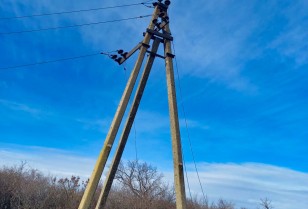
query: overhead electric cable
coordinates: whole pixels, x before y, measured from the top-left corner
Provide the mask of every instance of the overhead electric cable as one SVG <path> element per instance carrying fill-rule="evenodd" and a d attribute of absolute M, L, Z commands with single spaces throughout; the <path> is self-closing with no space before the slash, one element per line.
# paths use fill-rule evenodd
<path fill-rule="evenodd" d="M 186 114 L 183 102 L 183 96 L 182 91 L 179 74 L 178 65 L 176 57 L 175 56 L 175 61 L 177 77 L 179 84 L 179 88 L 181 101 L 181 105 L 184 116 L 185 123 L 187 135 L 189 143 L 190 149 L 192 156 L 194 164 L 194 165 L 198 179 L 201 190 L 203 196 L 204 202 L 206 202 L 206 198 L 202 185 L 199 174 L 197 167 L 195 158 L 193 150 L 190 136 L 188 128 L 187 117 L 186 119 Z M 174 53 L 175 54 L 176 54 L 174 44 L 172 41 L 172 45 Z"/>
<path fill-rule="evenodd" d="M 183 148 L 181 148 L 182 150 L 183 160 L 184 170 L 186 175 L 184 176 L 186 176 L 186 180 L 187 184 L 190 197 L 191 201 L 193 201 L 191 190 L 190 185 L 188 178 L 188 175 L 186 167 L 185 158 L 183 150 Z"/>
<path fill-rule="evenodd" d="M 149 17 L 152 15 L 141 15 L 143 16 L 139 16 L 127 18 L 112 20 L 102 21 L 98 22 L 86 23 L 82 24 L 78 24 L 66 26 L 60 26 L 56 27 L 44 28 L 28 30 L 19 31 L 7 32 L 0 32 L 0 35 L 7 35 L 14 34 L 25 33 L 34 32 L 50 30 L 59 29 L 63 29 L 77 27 L 87 26 L 94 25 L 110 23 L 117 22 L 125 21 L 130 20 L 139 19 L 147 17 Z"/>
<path fill-rule="evenodd" d="M 120 5 L 103 7 L 94 8 L 86 9 L 75 10 L 58 12 L 49 13 L 35 14 L 18 16 L 6 17 L 0 17 L 0 20 L 19 19 L 24 18 L 38 17 L 45 16 L 58 15 L 65 14 L 69 14 L 83 12 L 94 11 L 110 9 L 126 7 L 141 5 L 148 7 L 146 4 L 150 1 L 145 1 L 147 2 L 141 2 L 137 3 Z"/>
<path fill-rule="evenodd" d="M 72 57 L 63 58 L 59 59 L 44 61 L 43 61 L 32 63 L 25 64 L 12 66 L 4 67 L 0 68 L 0 70 L 14 69 L 19 68 L 25 67 L 38 65 L 51 63 L 56 62 L 71 60 L 76 59 L 84 58 L 94 56 L 103 54 L 101 52 L 97 52 L 97 53 L 88 54 Z"/>
<path fill-rule="evenodd" d="M 135 121 L 133 122 L 134 136 L 134 142 L 135 156 L 135 160 L 137 163 L 138 159 L 138 155 L 137 142 L 137 133 Z M 126 63 L 124 63 L 124 69 L 125 83 L 127 83 L 129 78 L 127 75 L 127 74 L 126 70 L 127 72 L 125 65 L 126 67 Z M 108 56 L 110 56 L 109 54 Z"/>

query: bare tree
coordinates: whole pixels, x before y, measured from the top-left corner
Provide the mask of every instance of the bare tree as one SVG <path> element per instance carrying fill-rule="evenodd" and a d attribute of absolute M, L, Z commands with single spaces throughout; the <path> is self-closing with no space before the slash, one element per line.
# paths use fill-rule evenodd
<path fill-rule="evenodd" d="M 139 161 L 128 161 L 127 164 L 120 163 L 115 179 L 118 181 L 120 187 L 136 200 L 138 206 L 131 206 L 138 208 L 151 208 L 155 206 L 154 200 L 156 201 L 174 203 L 174 191 L 166 184 L 162 181 L 163 175 L 158 172 L 156 168 L 146 163 L 139 163 Z"/>
<path fill-rule="evenodd" d="M 4 167 L 0 168 L 0 209 L 76 209 L 80 201 L 87 182 L 80 181 L 80 177 L 72 176 L 69 178 L 62 178 L 58 179 L 55 177 L 47 176 L 35 169 L 29 168 L 24 162 L 20 166 L 10 167 Z M 174 189 L 163 181 L 163 175 L 158 172 L 156 168 L 146 163 L 141 163 L 137 161 L 132 161 L 125 164 L 121 163 L 117 172 L 115 181 L 106 204 L 106 209 L 175 209 L 175 198 Z M 234 209 L 234 203 L 222 199 L 209 205 L 207 201 L 203 202 L 198 200 L 197 196 L 187 201 L 187 209 Z M 273 209 L 272 202 L 266 198 L 261 200 L 259 209 Z M 89 209 L 94 209 L 97 201 L 99 192 L 96 192 L 94 200 Z M 101 185 L 98 186 L 97 191 L 101 191 Z"/>
<path fill-rule="evenodd" d="M 262 202 L 260 204 L 262 208 L 260 209 L 273 209 L 274 208 L 271 202 L 268 198 L 263 199 L 259 200 Z"/>
<path fill-rule="evenodd" d="M 225 201 L 227 200 L 219 199 L 217 203 L 218 204 L 212 204 L 211 208 L 214 209 L 234 209 L 234 204 L 231 202 Z"/>
<path fill-rule="evenodd" d="M 207 198 L 205 199 L 199 199 L 198 196 L 196 196 L 191 199 L 187 199 L 186 204 L 187 209 L 210 209 L 210 208 L 208 204 Z"/>

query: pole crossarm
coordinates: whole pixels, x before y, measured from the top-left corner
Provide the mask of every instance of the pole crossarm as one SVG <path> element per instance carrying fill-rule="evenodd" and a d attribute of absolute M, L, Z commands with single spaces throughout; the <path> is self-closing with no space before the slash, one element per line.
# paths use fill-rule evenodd
<path fill-rule="evenodd" d="M 126 61 L 129 57 L 139 49 L 139 54 L 124 91 L 110 128 L 101 151 L 96 162 L 94 169 L 88 183 L 78 209 L 89 209 L 91 204 L 100 179 L 108 158 L 120 126 L 139 73 L 146 53 L 150 54 L 149 55 L 142 74 L 129 112 L 117 147 L 101 191 L 96 205 L 96 209 L 102 209 L 104 208 L 119 164 L 133 123 L 149 76 L 156 57 L 163 58 L 165 62 L 168 99 L 170 123 L 172 147 L 174 172 L 174 179 L 176 199 L 176 209 L 186 209 L 186 203 L 181 142 L 178 117 L 174 76 L 173 63 L 174 54 L 172 54 L 171 43 L 173 40 L 169 26 L 168 8 L 170 4 L 170 0 L 165 0 L 163 4 L 161 0 L 157 2 L 153 3 L 154 9 L 151 21 L 144 35 L 143 41 L 141 42 L 129 52 L 123 54 L 123 50 L 119 50 L 122 57 L 114 60 L 120 64 Z M 158 48 L 162 42 L 164 46 L 164 56 L 157 54 Z"/>

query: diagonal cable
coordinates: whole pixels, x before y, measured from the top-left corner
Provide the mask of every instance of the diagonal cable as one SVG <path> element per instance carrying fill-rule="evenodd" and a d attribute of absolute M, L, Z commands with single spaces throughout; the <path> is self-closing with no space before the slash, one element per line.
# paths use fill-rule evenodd
<path fill-rule="evenodd" d="M 143 16 L 138 16 L 134 17 L 119 19 L 111 20 L 95 22 L 89 23 L 79 24 L 64 26 L 53 27 L 47 28 L 34 29 L 28 30 L 19 31 L 5 32 L 1 32 L 0 35 L 8 35 L 13 34 L 26 33 L 33 32 L 44 31 L 58 29 L 63 29 L 77 27 L 87 26 L 94 25 L 104 24 L 109 23 L 125 21 L 137 19 L 139 19 L 151 16 L 152 15 L 141 15 Z"/>
<path fill-rule="evenodd" d="M 193 201 L 191 190 L 190 185 L 188 178 L 188 173 L 186 167 L 185 158 L 184 153 L 182 148 L 181 146 L 183 158 L 183 163 L 186 179 L 187 184 L 190 197 L 191 201 Z"/>
<path fill-rule="evenodd" d="M 102 7 L 86 9 L 75 10 L 58 12 L 46 13 L 37 14 L 25 15 L 18 16 L 4 17 L 0 17 L 0 20 L 20 19 L 25 18 L 38 17 L 56 15 L 69 14 L 83 12 L 95 11 L 102 10 L 112 9 L 116 8 L 129 7 L 133 6 L 142 5 L 148 7 L 146 4 L 150 1 L 146 1 L 148 2 L 142 2 L 130 4 L 126 4 L 113 6 Z"/>
<path fill-rule="evenodd" d="M 190 149 L 192 156 L 194 164 L 194 165 L 198 179 L 199 183 L 202 193 L 204 200 L 206 203 L 206 198 L 202 185 L 199 174 L 197 167 L 195 158 L 193 150 L 191 141 L 189 132 L 188 127 L 186 116 L 186 114 L 184 106 L 183 101 L 181 101 L 181 104 L 182 110 L 184 115 L 185 123 L 187 134 L 187 135 L 189 142 Z M 183 96 L 182 91 L 180 80 L 179 74 L 177 60 L 175 56 L 176 71 L 177 73 L 177 78 L 179 82 L 179 87 L 181 99 L 182 100 Z M 173 41 L 172 43 L 173 49 L 173 50 L 175 54 L 175 49 Z"/>
<path fill-rule="evenodd" d="M 46 61 L 42 61 L 38 62 L 25 64 L 12 66 L 4 67 L 0 68 L 0 70 L 5 70 L 12 69 L 21 68 L 25 67 L 38 65 L 51 63 L 63 61 L 78 59 L 83 58 L 94 56 L 102 54 L 101 52 L 97 52 L 97 53 L 88 54 L 72 57 L 63 58 L 51 60 Z"/>

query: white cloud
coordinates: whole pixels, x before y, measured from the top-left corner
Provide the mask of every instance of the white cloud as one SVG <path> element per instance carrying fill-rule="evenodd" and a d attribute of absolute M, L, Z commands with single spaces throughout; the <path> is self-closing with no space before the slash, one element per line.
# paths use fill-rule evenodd
<path fill-rule="evenodd" d="M 139 110 L 136 116 L 135 122 L 138 132 L 143 133 L 154 133 L 158 131 L 159 130 L 168 130 L 169 126 L 169 119 L 168 115 L 163 115 L 157 112 L 153 112 L 145 110 Z"/>
<path fill-rule="evenodd" d="M 230 163 L 224 164 L 220 163 L 200 163 L 197 165 L 204 190 L 210 201 L 215 201 L 221 198 L 234 202 L 237 207 L 246 207 L 252 209 L 257 207 L 261 199 L 266 197 L 270 199 L 275 207 L 280 209 L 301 208 L 305 208 L 308 203 L 307 197 L 308 193 L 308 173 L 301 172 L 286 168 L 271 165 L 256 163 L 244 163 L 240 164 Z M 38 147 L 22 147 L 4 148 L 0 148 L 0 165 L 15 165 L 22 161 L 27 161 L 30 166 L 46 173 L 63 176 L 78 175 L 86 179 L 91 173 L 95 162 L 95 158 L 81 156 L 76 154 L 61 150 Z M 191 163 L 187 167 L 190 186 L 192 193 L 201 197 L 201 192 L 198 180 L 192 164 Z M 169 171 L 164 172 L 167 181 L 173 182 L 173 174 Z"/>
<path fill-rule="evenodd" d="M 208 78 L 213 81 L 217 82 L 221 82 L 232 88 L 240 90 L 254 90 L 255 88 L 246 77 L 241 75 L 241 71 L 246 60 L 254 57 L 257 52 L 253 45 L 248 43 L 247 39 L 253 34 L 254 30 L 257 26 L 257 20 L 253 18 L 253 3 L 242 3 L 234 1 L 223 1 L 219 2 L 209 1 L 203 3 L 202 8 L 197 0 L 189 3 L 189 7 L 178 5 L 174 9 L 171 25 L 174 30 L 176 45 L 176 53 L 183 63 L 189 63 L 189 66 L 186 65 L 183 69 L 184 74 L 189 74 L 203 78 Z M 194 12 L 185 12 L 187 11 L 196 11 Z"/>
<path fill-rule="evenodd" d="M 155 133 L 163 131 L 169 131 L 170 127 L 170 122 L 169 115 L 163 115 L 158 112 L 154 112 L 145 110 L 139 110 L 136 117 L 135 122 L 136 127 L 138 131 L 138 133 Z M 185 123 L 185 119 L 180 118 L 179 123 L 179 124 L 182 129 L 186 128 L 186 121 L 187 123 L 188 128 L 195 129 L 209 129 L 209 126 L 206 125 L 201 122 L 187 118 Z"/>
<path fill-rule="evenodd" d="M 271 200 L 275 208 L 285 209 L 296 208 L 305 208 L 308 203 L 307 197 L 308 193 L 308 173 L 301 172 L 286 168 L 271 165 L 256 163 L 247 163 L 237 164 L 231 163 L 227 164 L 209 163 L 203 163 L 196 165 L 199 169 L 199 175 L 204 189 L 210 201 L 217 200 L 220 198 L 226 199 L 235 203 L 239 207 L 255 208 L 262 197 L 262 199 L 266 197 Z M 188 167 L 188 173 L 190 186 L 193 194 L 197 194 L 200 198 L 201 191 L 197 176 L 194 170 L 194 166 L 190 164 Z M 167 174 L 169 178 L 173 175 Z"/>
<path fill-rule="evenodd" d="M 88 118 L 80 118 L 76 119 L 76 121 L 82 124 L 83 128 L 87 130 L 95 130 L 107 132 L 109 128 L 109 126 L 112 120 L 111 118 L 100 119 Z"/>
<path fill-rule="evenodd" d="M 187 118 L 185 122 L 185 119 L 180 119 L 179 123 L 181 127 L 186 128 L 186 123 L 188 128 L 189 129 L 196 128 L 204 130 L 206 130 L 210 128 L 208 125 L 204 124 L 201 122 L 194 120 L 188 119 Z"/>
<path fill-rule="evenodd" d="M 294 1 L 294 3 L 284 11 L 287 21 L 286 27 L 279 35 L 269 46 L 270 48 L 275 49 L 281 54 L 285 57 L 293 58 L 298 66 L 303 65 L 308 63 L 308 54 L 307 50 L 308 46 L 308 42 L 306 40 L 308 36 L 308 32 L 307 30 L 308 24 L 306 12 L 308 8 L 307 2 L 299 0 L 298 1 Z"/>
<path fill-rule="evenodd" d="M 56 175 L 63 176 L 79 175 L 80 177 L 87 178 L 94 166 L 95 159 L 76 155 L 76 154 L 61 150 L 57 149 L 52 149 L 43 147 L 27 146 L 13 146 L 13 148 L 6 148 L 0 147 L 0 166 L 6 165 L 7 166 L 15 165 L 19 165 L 22 161 L 27 162 L 28 165 L 45 173 Z M 6 144 L 1 146 L 7 146 Z"/>
<path fill-rule="evenodd" d="M 176 52 L 183 75 L 192 75 L 201 78 L 206 78 L 210 81 L 223 84 L 230 88 L 242 91 L 255 93 L 259 88 L 252 82 L 248 74 L 243 74 L 247 63 L 256 59 L 266 56 L 266 50 L 276 50 L 281 55 L 281 59 L 291 58 L 295 60 L 295 64 L 300 65 L 307 64 L 307 14 L 307 1 L 298 0 L 291 3 L 282 4 L 278 1 L 269 1 L 265 4 L 261 4 L 257 1 L 240 2 L 238 1 L 223 0 L 221 1 L 204 1 L 200 8 L 200 1 L 182 2 L 177 2 L 171 5 L 171 25 L 175 39 Z"/>
<path fill-rule="evenodd" d="M 11 101 L 0 99 L 0 105 L 4 106 L 9 109 L 12 110 L 16 111 L 20 111 L 25 112 L 31 115 L 36 117 L 41 115 L 44 112 L 39 109 L 31 107 L 30 106 L 25 104 L 12 101 Z"/>

